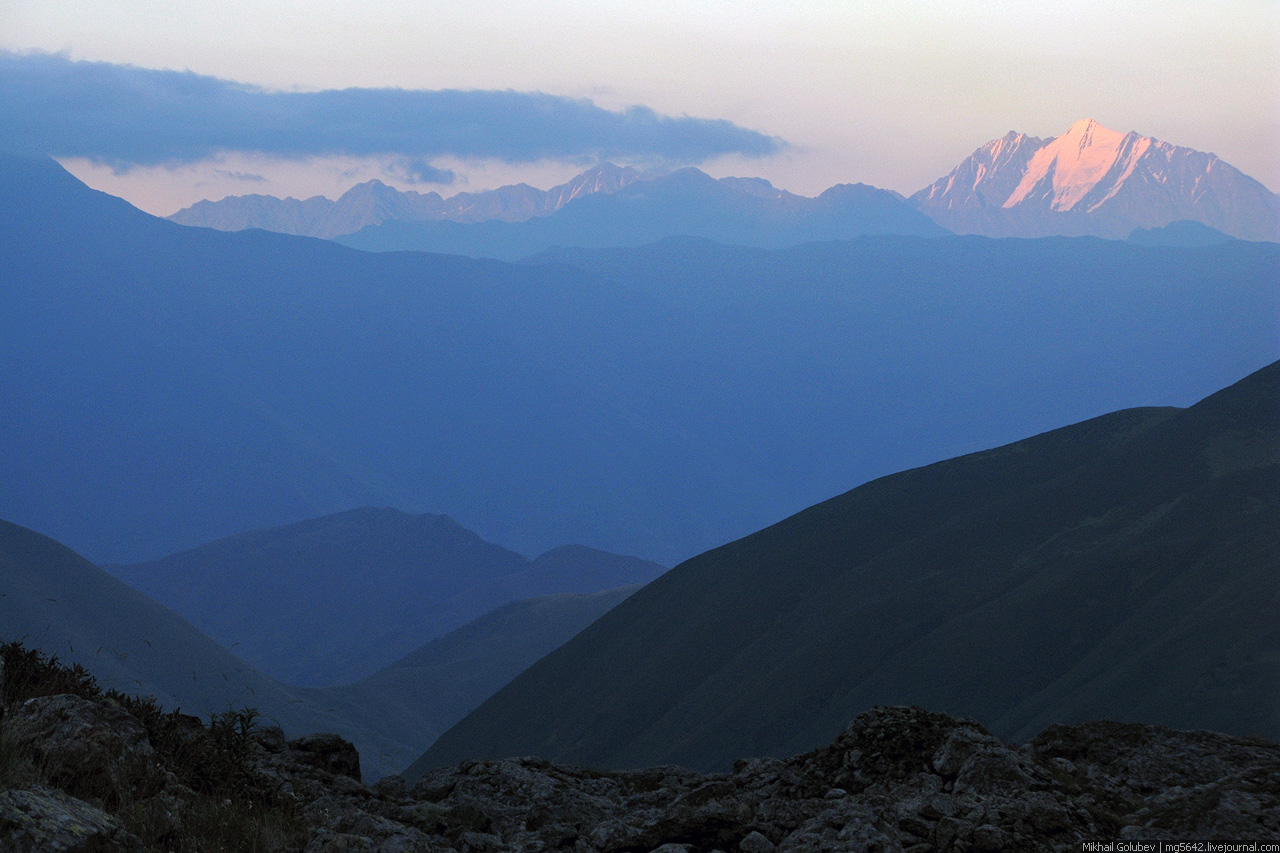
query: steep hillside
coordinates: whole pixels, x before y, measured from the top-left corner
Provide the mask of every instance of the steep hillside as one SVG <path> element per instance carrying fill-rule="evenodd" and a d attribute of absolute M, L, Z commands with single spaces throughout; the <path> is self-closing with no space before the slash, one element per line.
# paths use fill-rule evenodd
<path fill-rule="evenodd" d="M 439 739 L 412 772 L 465 759 L 531 755 L 610 768 L 674 762 L 697 768 L 724 768 L 742 754 L 783 755 L 824 742 L 861 711 L 879 703 L 911 703 L 974 717 L 1006 737 L 1026 738 L 1047 724 L 1102 717 L 1276 737 L 1280 729 L 1280 492 L 1280 361 L 1187 409 L 1125 410 L 1009 445 L 879 479 L 677 567 L 527 671 Z"/>
<path fill-rule="evenodd" d="M 591 593 L 648 582 L 665 570 L 656 564 L 578 547 L 564 547 L 534 561 L 486 541 L 443 515 L 412 515 L 392 509 L 364 508 L 275 528 L 237 535 L 151 562 L 107 567 L 115 576 L 186 617 L 202 631 L 261 670 L 289 684 L 312 686 L 344 684 L 369 675 L 430 641 L 506 603 L 520 599 L 559 593 Z"/>

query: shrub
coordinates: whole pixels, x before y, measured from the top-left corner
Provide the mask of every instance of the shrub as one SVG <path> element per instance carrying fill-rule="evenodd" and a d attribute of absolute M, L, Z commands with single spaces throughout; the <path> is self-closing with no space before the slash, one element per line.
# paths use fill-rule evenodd
<path fill-rule="evenodd" d="M 88 700 L 118 703 L 143 724 L 160 766 L 196 795 L 176 804 L 179 829 L 174 830 L 173 821 L 160 819 L 147 802 L 125 802 L 116 811 L 129 830 L 142 839 L 146 848 L 186 853 L 236 851 L 250 853 L 297 848 L 304 832 L 291 798 L 283 796 L 274 780 L 257 770 L 253 735 L 257 728 L 258 710 L 248 708 L 215 714 L 206 723 L 193 716 L 163 709 L 153 696 L 140 697 L 102 688 L 81 665 L 69 665 L 15 641 L 0 645 L 2 707 L 12 707 L 39 696 L 72 694 Z M 0 717 L 0 790 L 40 781 L 39 769 L 7 736 L 4 720 Z"/>

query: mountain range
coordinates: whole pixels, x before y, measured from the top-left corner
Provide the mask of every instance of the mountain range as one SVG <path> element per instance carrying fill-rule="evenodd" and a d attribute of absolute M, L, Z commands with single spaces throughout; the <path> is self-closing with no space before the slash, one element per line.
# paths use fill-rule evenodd
<path fill-rule="evenodd" d="M 323 686 L 353 682 L 389 665 L 423 645 L 509 602 L 562 593 L 593 593 L 646 583 L 665 571 L 661 565 L 578 546 L 561 546 L 533 560 L 484 540 L 445 516 L 426 514 L 412 515 L 388 508 L 364 508 L 274 528 L 236 535 L 151 562 L 105 567 L 119 579 L 185 617 L 206 634 L 270 676 L 292 685 Z"/>
<path fill-rule="evenodd" d="M 441 733 L 499 687 L 636 590 L 632 587 L 590 594 L 562 594 L 511 602 L 437 639 L 357 683 L 337 687 L 301 688 L 270 678 L 212 640 L 180 616 L 107 574 L 52 539 L 0 520 L 0 644 L 15 640 L 91 672 L 103 687 L 156 697 L 164 707 L 202 716 L 249 707 L 259 710 L 264 721 L 280 724 L 291 737 L 319 731 L 336 731 L 359 746 L 367 780 L 400 771 Z"/>
<path fill-rule="evenodd" d="M 1279 361 L 1186 409 L 1150 408 L 1124 410 L 1007 445 L 876 480 L 675 567 L 523 673 L 440 738 L 407 775 L 460 761 L 530 755 L 599 768 L 628 768 L 660 763 L 723 771 L 744 753 L 784 756 L 821 744 L 874 704 L 918 705 L 976 719 L 1006 737 L 1024 740 L 1050 723 L 1105 718 L 1277 738 L 1280 731 L 1280 473 L 1280 365 Z"/>
<path fill-rule="evenodd" d="M 762 179 L 713 178 L 698 169 L 687 168 L 662 176 L 634 182 L 610 194 L 600 193 L 578 199 L 552 214 L 513 223 L 495 220 L 466 224 L 457 222 L 388 220 L 335 239 L 342 244 L 370 251 L 418 250 L 515 261 L 557 246 L 600 247 L 639 246 L 673 236 L 693 236 L 730 244 L 777 248 L 815 241 L 847 239 L 863 235 L 886 234 L 941 236 L 948 233 L 912 207 L 898 194 L 864 184 L 836 185 L 813 199 L 778 190 Z"/>
<path fill-rule="evenodd" d="M 335 201 L 318 195 L 304 200 L 260 195 L 230 196 L 218 201 L 201 201 L 172 215 L 168 218 L 181 224 L 230 231 L 257 228 L 283 233 L 328 238 L 353 233 L 367 226 L 390 220 L 409 221 L 436 220 L 460 222 L 519 221 L 556 212 L 572 200 L 596 193 L 612 193 L 645 176 L 631 167 L 620 167 L 606 162 L 587 170 L 570 181 L 544 191 L 522 183 L 476 193 L 463 192 L 446 199 L 434 192 L 399 191 L 375 179 L 354 186 Z"/>
<path fill-rule="evenodd" d="M 335 202 L 319 197 L 302 201 L 255 195 L 203 201 L 172 216 L 173 221 L 228 230 L 252 228 L 330 238 L 367 250 L 421 250 L 514 260 L 555 247 L 635 246 L 671 236 L 698 236 L 723 242 L 761 247 L 783 247 L 816 240 L 845 239 L 864 234 L 940 234 L 948 231 L 997 237 L 1096 236 L 1121 240 L 1137 229 L 1158 228 L 1180 220 L 1195 221 L 1240 239 L 1280 241 L 1280 197 L 1215 156 L 1130 132 L 1121 134 L 1086 118 L 1057 138 L 1045 139 L 1012 132 L 981 147 L 946 176 L 905 200 L 895 193 L 863 185 L 839 185 L 812 199 L 783 191 L 758 178 L 713 178 L 696 169 L 643 173 L 606 162 L 545 193 L 522 184 L 474 194 L 463 193 L 446 200 L 434 193 L 399 192 L 374 180 L 354 187 Z M 935 223 L 911 212 L 912 206 Z"/>
<path fill-rule="evenodd" d="M 1091 239 L 993 240 L 976 237 L 868 237 L 767 251 L 678 238 L 636 249 L 564 250 L 521 265 L 419 253 L 363 253 L 326 241 L 258 231 L 226 232 L 178 226 L 87 188 L 51 161 L 0 162 L 0 360 L 9 370 L 0 388 L 0 516 L 53 536 L 99 563 L 145 562 L 237 533 L 371 505 L 446 514 L 485 539 L 533 555 L 570 541 L 672 565 L 875 477 L 1008 441 L 1129 405 L 1185 405 L 1280 356 L 1275 284 L 1280 245 L 1237 241 L 1195 248 L 1147 246 Z"/>

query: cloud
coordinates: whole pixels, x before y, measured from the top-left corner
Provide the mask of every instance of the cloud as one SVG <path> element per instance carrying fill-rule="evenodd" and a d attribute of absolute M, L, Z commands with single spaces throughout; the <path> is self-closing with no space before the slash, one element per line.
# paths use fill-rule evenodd
<path fill-rule="evenodd" d="M 430 158 L 444 155 L 491 158 L 515 164 L 543 160 L 646 159 L 695 164 L 721 155 L 767 156 L 785 148 L 783 141 L 723 120 L 665 116 L 639 105 L 619 112 L 602 109 L 590 101 L 533 92 L 381 89 L 356 88 L 313 92 L 277 92 L 189 72 L 162 71 L 100 62 L 73 61 L 63 54 L 0 52 L 0 149 L 65 157 L 84 157 L 120 168 L 200 161 L 228 150 L 301 158 L 318 155 L 400 155 L 407 173 L 423 181 L 446 182 L 452 175 L 429 165 Z"/>
<path fill-rule="evenodd" d="M 265 176 L 255 173 L 250 173 L 220 169 L 214 169 L 213 172 L 217 176 L 237 181 L 252 182 L 266 182 Z"/>
<path fill-rule="evenodd" d="M 456 175 L 452 170 L 436 168 L 422 158 L 403 158 L 389 167 L 390 171 L 397 176 L 412 183 L 451 185 L 456 181 Z"/>

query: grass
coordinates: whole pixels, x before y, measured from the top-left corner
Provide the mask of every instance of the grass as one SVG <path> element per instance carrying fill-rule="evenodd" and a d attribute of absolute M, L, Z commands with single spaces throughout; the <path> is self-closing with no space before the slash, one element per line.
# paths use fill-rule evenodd
<path fill-rule="evenodd" d="M 13 708 L 30 699 L 50 695 L 71 694 L 90 701 L 116 702 L 141 722 L 156 753 L 157 770 L 170 772 L 190 792 L 168 802 L 149 797 L 111 804 L 109 809 L 151 850 L 179 853 L 255 853 L 301 849 L 305 831 L 291 799 L 283 795 L 274 780 L 260 772 L 254 764 L 253 734 L 257 729 L 258 712 L 250 707 L 214 715 L 206 722 L 175 711 L 165 711 L 153 697 L 140 697 L 101 688 L 91 674 L 79 665 L 69 665 L 15 641 L 0 646 L 4 677 L 0 690 L 4 708 Z M 46 782 L 35 759 L 11 740 L 4 720 L 0 718 L 0 791 Z"/>

